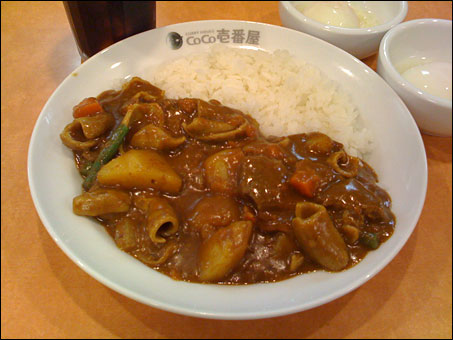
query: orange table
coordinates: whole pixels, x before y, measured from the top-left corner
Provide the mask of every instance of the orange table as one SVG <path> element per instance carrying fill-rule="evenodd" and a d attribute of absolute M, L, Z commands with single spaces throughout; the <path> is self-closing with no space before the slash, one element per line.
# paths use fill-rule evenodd
<path fill-rule="evenodd" d="M 46 231 L 36 212 L 29 192 L 27 174 L 27 155 L 29 142 L 36 119 L 49 97 L 64 78 L 81 63 L 61 2 L 1 2 L 1 90 L 2 94 L 1 111 L 1 330 L 2 338 L 36 338 L 40 337 L 63 338 L 232 338 L 413 338 L 452 338 L 452 139 L 423 135 L 428 159 L 429 174 L 426 201 L 417 227 L 405 246 L 392 262 L 376 276 L 358 289 L 330 303 L 311 310 L 283 317 L 251 321 L 227 321 L 207 320 L 178 315 L 152 308 L 118 294 L 93 279 L 72 262 L 57 246 Z M 276 2 L 157 2 L 157 25 L 161 26 L 186 21 L 209 19 L 235 19 L 256 21 L 281 25 Z M 452 20 L 452 2 L 409 2 L 409 11 L 406 20 L 421 18 L 442 18 Z M 375 69 L 376 55 L 364 61 Z"/>

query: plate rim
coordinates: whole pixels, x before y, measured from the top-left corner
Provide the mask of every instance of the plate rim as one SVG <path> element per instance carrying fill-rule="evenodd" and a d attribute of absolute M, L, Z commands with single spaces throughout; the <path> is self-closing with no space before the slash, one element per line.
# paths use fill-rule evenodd
<path fill-rule="evenodd" d="M 198 311 L 185 307 L 169 305 L 148 297 L 148 298 L 120 286 L 85 263 L 81 262 L 73 252 L 57 234 L 40 205 L 36 186 L 33 176 L 34 165 L 32 161 L 34 146 L 38 137 L 38 127 L 41 123 L 50 104 L 75 72 L 91 61 L 97 56 L 135 36 L 123 40 L 102 50 L 72 71 L 68 75 L 57 87 L 47 101 L 36 120 L 30 140 L 27 158 L 27 171 L 30 191 L 35 208 L 45 228 L 58 246 L 71 260 L 89 275 L 106 286 L 119 293 L 149 306 L 171 312 L 190 316 L 211 319 L 240 320 L 246 320 L 268 318 L 290 314 L 314 308 L 334 300 L 356 289 L 372 278 L 391 262 L 404 246 L 413 232 L 421 215 L 426 198 L 428 174 L 426 152 L 422 138 L 413 118 L 406 106 L 394 91 L 376 72 L 363 62 L 346 52 L 320 39 L 298 31 L 276 25 L 251 21 L 237 20 L 197 20 L 163 26 L 152 30 L 165 30 L 169 28 L 191 25 L 198 23 L 238 23 L 265 26 L 271 29 L 288 30 L 318 40 L 335 48 L 358 61 L 370 71 L 380 78 L 381 82 L 387 86 L 406 109 L 418 133 L 418 141 L 422 149 L 424 167 L 423 171 L 424 175 L 422 186 L 423 196 L 417 208 L 418 214 L 414 218 L 415 222 L 408 233 L 406 238 L 400 242 L 400 246 L 392 250 L 366 277 L 362 277 L 342 289 L 321 298 L 314 302 L 300 304 L 294 307 L 275 309 L 270 312 L 266 310 L 255 312 L 251 316 L 250 312 L 235 313 L 221 312 L 208 312 Z M 149 34 L 149 30 L 136 35 Z"/>

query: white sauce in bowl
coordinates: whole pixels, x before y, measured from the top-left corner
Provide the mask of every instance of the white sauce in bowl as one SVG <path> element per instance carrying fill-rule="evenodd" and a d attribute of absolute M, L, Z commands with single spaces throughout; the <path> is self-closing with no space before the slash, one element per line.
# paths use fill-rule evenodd
<path fill-rule="evenodd" d="M 417 65 L 410 68 L 401 73 L 402 76 L 418 88 L 432 95 L 447 99 L 452 100 L 452 63 L 448 62 L 430 62 L 423 64 Z"/>
<path fill-rule="evenodd" d="M 318 1 L 308 4 L 299 4 L 294 7 L 309 18 L 328 25 L 346 28 L 366 28 L 380 25 L 374 13 L 371 10 L 358 8 L 347 1 Z"/>

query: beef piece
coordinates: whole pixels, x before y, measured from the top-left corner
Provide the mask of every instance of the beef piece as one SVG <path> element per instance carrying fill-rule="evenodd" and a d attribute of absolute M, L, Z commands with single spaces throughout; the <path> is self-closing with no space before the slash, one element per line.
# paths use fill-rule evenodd
<path fill-rule="evenodd" d="M 251 197 L 259 210 L 273 208 L 294 206 L 297 200 L 296 195 L 287 183 L 289 171 L 284 164 L 280 160 L 272 159 L 262 155 L 250 156 L 245 157 L 239 172 L 239 190 L 240 194 Z"/>

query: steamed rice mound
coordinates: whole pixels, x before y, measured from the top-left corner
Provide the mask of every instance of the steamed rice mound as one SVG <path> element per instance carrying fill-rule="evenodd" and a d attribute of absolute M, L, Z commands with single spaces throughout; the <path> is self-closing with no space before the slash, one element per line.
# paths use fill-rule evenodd
<path fill-rule="evenodd" d="M 214 45 L 208 52 L 196 53 L 160 65 L 151 78 L 151 82 L 165 90 L 168 97 L 173 98 L 195 97 L 205 100 L 216 99 L 224 105 L 238 109 L 253 116 L 259 123 L 261 131 L 267 136 L 271 135 L 278 136 L 319 131 L 344 144 L 346 151 L 353 155 L 363 156 L 371 150 L 372 137 L 369 131 L 360 125 L 359 113 L 346 94 L 342 92 L 338 85 L 329 79 L 317 68 L 290 55 L 288 51 L 278 50 L 273 53 L 256 50 L 230 48 L 223 45 Z"/>

